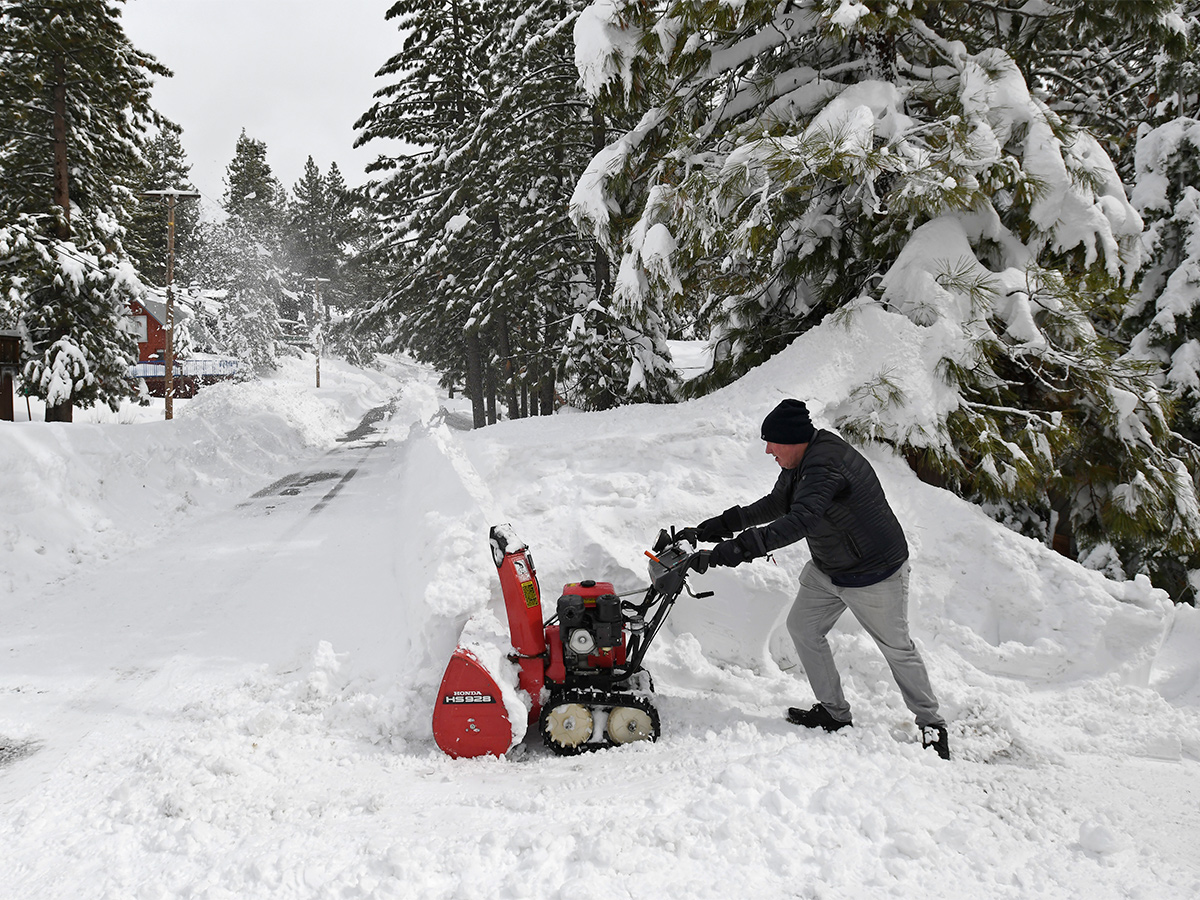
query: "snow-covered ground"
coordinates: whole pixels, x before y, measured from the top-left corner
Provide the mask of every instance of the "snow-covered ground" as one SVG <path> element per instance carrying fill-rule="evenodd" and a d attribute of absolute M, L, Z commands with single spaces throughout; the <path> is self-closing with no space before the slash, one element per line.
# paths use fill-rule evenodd
<path fill-rule="evenodd" d="M 311 387 L 311 361 L 286 361 L 279 375 L 260 383 L 209 388 L 162 423 L 160 406 L 95 416 L 93 425 L 0 424 L 0 898 L 38 898 L 622 898 L 1197 898 L 1200 889 L 1200 613 L 1172 606 L 1144 582 L 1113 583 L 999 527 L 970 506 L 917 480 L 883 448 L 867 450 L 909 535 L 914 565 L 911 619 L 951 726 L 952 762 L 923 751 L 880 654 L 849 616 L 833 634 L 856 725 L 834 735 L 801 731 L 782 721 L 783 708 L 812 701 L 780 623 L 807 552 L 797 545 L 764 561 L 695 578 L 714 598 L 681 601 L 649 658 L 658 690 L 662 740 L 574 758 L 555 758 L 530 738 L 503 759 L 451 760 L 436 749 L 429 726 L 435 689 L 462 630 L 499 633 L 503 608 L 486 538 L 489 525 L 508 522 L 534 551 L 543 590 L 591 576 L 631 589 L 647 581 L 643 554 L 661 525 L 685 525 L 765 493 L 778 471 L 757 438 L 759 420 L 783 396 L 805 397 L 823 425 L 851 385 L 844 362 L 863 353 L 863 335 L 841 329 L 814 332 L 731 388 L 687 404 L 554 416 L 463 432 L 430 371 L 398 359 L 371 373 L 324 361 L 321 390 Z M 373 409 L 377 425 L 344 438 Z"/>

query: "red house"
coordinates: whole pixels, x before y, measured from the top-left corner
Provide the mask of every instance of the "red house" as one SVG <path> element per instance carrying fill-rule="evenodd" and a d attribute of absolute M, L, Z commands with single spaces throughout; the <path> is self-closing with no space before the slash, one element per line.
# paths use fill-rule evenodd
<path fill-rule="evenodd" d="M 144 381 L 148 392 L 153 396 L 160 397 L 165 395 L 166 304 L 147 296 L 142 299 L 130 301 L 131 329 L 138 341 L 138 363 L 130 368 L 129 374 Z M 188 358 L 180 358 L 177 350 L 173 368 L 174 396 L 184 398 L 193 396 L 200 387 L 231 378 L 238 373 L 237 359 L 192 353 Z M 175 304 L 176 327 L 190 315 L 180 303 Z"/>
<path fill-rule="evenodd" d="M 161 361 L 165 352 L 165 328 L 163 324 L 166 316 L 166 304 L 147 297 L 143 300 L 134 300 L 129 303 L 133 326 L 132 331 L 137 335 L 139 352 L 138 362 Z"/>

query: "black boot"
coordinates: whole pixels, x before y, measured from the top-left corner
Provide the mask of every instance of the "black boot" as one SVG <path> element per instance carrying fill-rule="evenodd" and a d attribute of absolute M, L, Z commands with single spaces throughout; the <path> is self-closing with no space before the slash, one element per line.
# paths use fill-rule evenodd
<path fill-rule="evenodd" d="M 822 728 L 830 733 L 852 725 L 852 721 L 840 721 L 835 719 L 822 704 L 817 703 L 807 710 L 792 707 L 788 709 L 787 718 L 789 722 L 809 728 Z"/>
<path fill-rule="evenodd" d="M 921 727 L 922 746 L 926 748 L 933 747 L 940 758 L 946 760 L 950 759 L 947 728 L 943 725 L 928 725 Z"/>

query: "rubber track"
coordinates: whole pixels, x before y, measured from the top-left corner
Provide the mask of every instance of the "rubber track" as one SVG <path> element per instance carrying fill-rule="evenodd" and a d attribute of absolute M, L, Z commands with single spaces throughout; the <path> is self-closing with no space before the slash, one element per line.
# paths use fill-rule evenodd
<path fill-rule="evenodd" d="M 589 689 L 572 689 L 553 694 L 549 703 L 544 706 L 539 719 L 539 730 L 545 745 L 558 756 L 570 756 L 620 746 L 604 736 L 602 740 L 590 740 L 573 747 L 563 745 L 552 739 L 547 730 L 548 717 L 552 710 L 565 704 L 576 703 L 587 707 L 594 713 L 599 710 L 608 712 L 617 707 L 633 707 L 645 711 L 651 718 L 651 732 L 650 741 L 656 741 L 660 734 L 660 722 L 657 710 L 646 697 L 631 693 L 612 693 Z"/>

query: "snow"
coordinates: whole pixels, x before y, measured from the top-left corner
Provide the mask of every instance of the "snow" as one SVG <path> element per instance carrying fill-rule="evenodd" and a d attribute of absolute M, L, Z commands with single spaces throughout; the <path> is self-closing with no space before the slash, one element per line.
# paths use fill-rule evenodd
<path fill-rule="evenodd" d="M 664 730 L 660 741 L 573 758 L 554 758 L 530 735 L 503 759 L 449 760 L 433 744 L 430 723 L 435 688 L 457 642 L 503 666 L 503 614 L 487 528 L 504 523 L 533 551 L 543 591 L 590 576 L 629 590 L 647 582 L 644 554 L 659 526 L 688 524 L 765 493 L 776 473 L 757 436 L 760 418 L 784 396 L 806 397 L 818 426 L 829 426 L 862 380 L 847 360 L 874 359 L 903 377 L 929 368 L 906 359 L 893 328 L 917 328 L 902 315 L 872 308 L 814 330 L 733 386 L 697 401 L 505 422 L 471 433 L 450 428 L 464 406 L 437 393 L 435 373 L 398 358 L 371 372 L 323 359 L 321 389 L 312 388 L 312 360 L 287 360 L 269 380 L 209 387 L 161 422 L 161 404 L 69 424 L 0 424 L 0 585 L 5 595 L 0 690 L 0 898 L 420 898 L 717 897 L 1192 898 L 1200 894 L 1195 841 L 1200 828 L 1200 611 L 1171 605 L 1143 580 L 1115 583 L 995 524 L 973 507 L 916 479 L 885 447 L 867 448 L 913 547 L 912 623 L 951 728 L 951 763 L 923 750 L 877 648 L 849 617 L 831 635 L 856 724 L 834 735 L 789 727 L 783 709 L 813 702 L 781 623 L 807 553 L 801 544 L 754 563 L 694 579 L 715 597 L 682 600 L 649 655 Z M 345 440 L 370 409 L 379 421 Z M 699 366 L 706 351 L 675 344 Z"/>
<path fill-rule="evenodd" d="M 1200 146 L 1200 121 L 1182 117 L 1147 131 L 1139 136 L 1135 151 L 1136 181 L 1130 196 L 1131 203 L 1138 209 L 1146 211 L 1152 210 L 1169 211 L 1167 192 L 1169 186 L 1167 170 L 1173 156 L 1187 151 L 1187 145 Z"/>
<path fill-rule="evenodd" d="M 1175 335 L 1181 319 L 1186 321 L 1200 300 L 1200 190 L 1182 180 L 1173 208 L 1168 197 L 1169 173 L 1200 146 L 1200 121 L 1182 118 L 1142 133 L 1139 137 L 1135 159 L 1137 177 L 1131 201 L 1149 216 L 1158 213 L 1167 214 L 1151 222 L 1142 240 L 1147 259 L 1160 259 L 1166 270 L 1151 266 L 1143 280 L 1138 304 L 1154 301 L 1156 312 L 1151 323 L 1151 331 L 1160 336 Z M 1173 351 L 1167 374 L 1168 382 L 1183 393 L 1196 388 L 1198 352 L 1194 341 L 1185 341 Z"/>
<path fill-rule="evenodd" d="M 596 0 L 581 12 L 574 25 L 575 60 L 580 76 L 580 86 L 591 98 L 597 98 L 612 79 L 619 76 L 627 98 L 633 91 L 633 62 L 638 54 L 638 44 L 642 36 L 641 31 L 621 23 L 617 3 L 613 0 Z"/>
<path fill-rule="evenodd" d="M 40 380 L 40 387 L 52 405 L 57 405 L 67 401 L 79 390 L 85 387 L 94 380 L 86 353 L 68 337 L 54 341 L 47 354 L 52 363 L 43 368 Z"/>
<path fill-rule="evenodd" d="M 841 0 L 840 6 L 830 14 L 830 23 L 848 31 L 852 31 L 861 18 L 870 14 L 871 10 L 857 0 Z"/>

